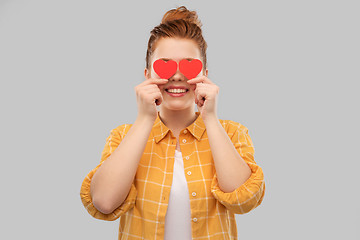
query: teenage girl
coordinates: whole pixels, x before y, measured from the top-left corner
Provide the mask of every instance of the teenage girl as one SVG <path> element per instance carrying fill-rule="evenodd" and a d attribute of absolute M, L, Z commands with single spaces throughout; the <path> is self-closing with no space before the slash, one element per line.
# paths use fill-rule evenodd
<path fill-rule="evenodd" d="M 132 124 L 122 124 L 111 131 L 102 153 L 100 164 L 87 175 L 82 184 L 80 193 L 82 202 L 90 214 L 97 219 L 112 221 L 120 218 L 119 231 L 119 239 L 237 239 L 238 235 L 234 214 L 244 214 L 257 207 L 263 200 L 265 189 L 263 172 L 254 160 L 254 147 L 246 127 L 235 121 L 219 119 L 217 113 L 217 97 L 220 89 L 208 76 L 206 53 L 207 45 L 202 35 L 201 24 L 195 11 L 189 11 L 186 7 L 182 6 L 165 13 L 160 24 L 151 31 L 146 57 L 145 80 L 135 87 L 138 110 L 136 121 Z"/>

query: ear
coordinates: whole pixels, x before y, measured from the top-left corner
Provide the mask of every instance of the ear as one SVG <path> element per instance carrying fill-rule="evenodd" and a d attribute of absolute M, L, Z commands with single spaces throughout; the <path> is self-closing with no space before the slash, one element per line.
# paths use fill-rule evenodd
<path fill-rule="evenodd" d="M 145 68 L 144 73 L 145 78 L 146 80 L 150 78 L 150 73 L 147 68 Z"/>

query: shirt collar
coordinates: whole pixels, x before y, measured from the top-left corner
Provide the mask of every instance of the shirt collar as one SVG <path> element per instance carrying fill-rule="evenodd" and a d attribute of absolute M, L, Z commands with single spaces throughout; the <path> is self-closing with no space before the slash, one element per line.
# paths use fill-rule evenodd
<path fill-rule="evenodd" d="M 186 128 L 199 142 L 206 128 L 202 118 L 199 111 L 198 111 L 194 113 L 198 116 L 194 122 Z M 156 144 L 157 143 L 161 140 L 167 135 L 170 130 L 161 120 L 159 115 L 160 111 L 157 112 L 157 117 L 154 123 L 152 131 L 153 131 L 153 136 L 155 140 Z"/>

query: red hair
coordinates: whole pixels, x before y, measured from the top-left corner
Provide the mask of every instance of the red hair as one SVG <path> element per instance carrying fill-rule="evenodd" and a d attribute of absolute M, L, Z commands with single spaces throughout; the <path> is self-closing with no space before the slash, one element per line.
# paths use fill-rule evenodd
<path fill-rule="evenodd" d="M 160 24 L 151 31 L 151 35 L 148 42 L 148 46 L 146 56 L 146 67 L 149 71 L 151 68 L 151 63 L 150 65 L 152 55 L 155 50 L 157 42 L 162 38 L 168 38 L 175 37 L 194 40 L 198 46 L 201 54 L 203 65 L 204 73 L 207 67 L 206 54 L 207 44 L 203 37 L 201 28 L 202 24 L 198 18 L 198 14 L 194 11 L 190 11 L 184 6 L 180 6 L 175 9 L 171 9 L 165 13 Z"/>

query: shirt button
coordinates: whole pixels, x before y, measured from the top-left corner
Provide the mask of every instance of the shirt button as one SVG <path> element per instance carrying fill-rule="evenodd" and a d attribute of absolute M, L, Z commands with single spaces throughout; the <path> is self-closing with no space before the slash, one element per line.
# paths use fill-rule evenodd
<path fill-rule="evenodd" d="M 193 191 L 192 196 L 196 196 L 196 192 L 194 192 Z"/>
<path fill-rule="evenodd" d="M 191 175 L 191 171 L 188 171 L 187 174 L 190 175 Z"/>
<path fill-rule="evenodd" d="M 187 132 L 186 128 L 183 132 L 185 135 Z"/>
<path fill-rule="evenodd" d="M 193 221 L 196 222 L 197 222 L 197 218 L 193 218 Z"/>
<path fill-rule="evenodd" d="M 185 143 L 186 143 L 186 139 L 183 139 L 182 142 Z"/>
<path fill-rule="evenodd" d="M 189 156 L 184 157 L 188 160 L 189 158 Z"/>

